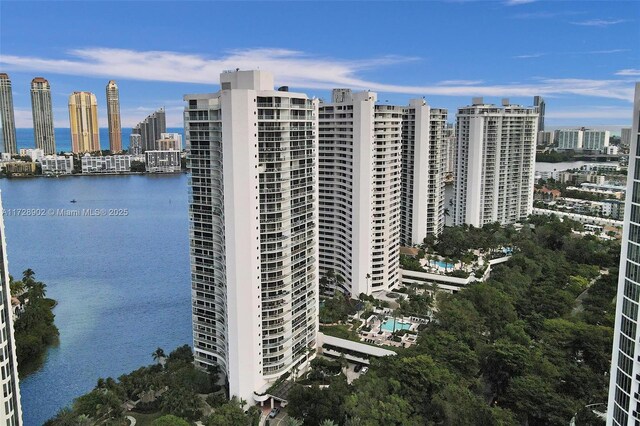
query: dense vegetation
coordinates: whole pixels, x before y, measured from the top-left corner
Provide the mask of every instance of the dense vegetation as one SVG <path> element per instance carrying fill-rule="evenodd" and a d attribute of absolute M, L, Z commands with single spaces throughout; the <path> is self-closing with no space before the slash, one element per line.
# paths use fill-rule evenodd
<path fill-rule="evenodd" d="M 132 415 L 124 410 L 125 404 L 135 405 L 132 413 L 160 413 L 165 414 L 154 421 L 154 425 L 161 426 L 191 424 L 196 421 L 201 421 L 207 426 L 249 426 L 257 424 L 260 412 L 254 407 L 246 413 L 242 410 L 240 401 L 227 399 L 224 389 L 218 383 L 220 374 L 214 369 L 205 372 L 196 368 L 193 363 L 193 356 L 189 345 L 184 345 L 171 352 L 167 357 L 159 347 L 153 354 L 156 364 L 144 367 L 120 377 L 117 381 L 111 378 L 99 379 L 95 388 L 90 392 L 76 399 L 71 407 L 62 409 L 56 416 L 45 423 L 46 426 L 60 426 L 84 424 L 129 425 L 124 415 Z"/>
<path fill-rule="evenodd" d="M 539 153 L 536 154 L 536 162 L 544 162 L 555 163 L 562 162 L 571 161 L 575 160 L 576 154 L 572 151 L 558 151 L 554 150 L 549 152 Z"/>
<path fill-rule="evenodd" d="M 20 375 L 33 371 L 41 364 L 48 346 L 57 342 L 59 334 L 58 330 L 54 323 L 54 315 L 52 310 L 55 305 L 55 301 L 46 298 L 46 284 L 35 280 L 35 273 L 30 269 L 23 271 L 23 276 L 20 281 L 10 280 L 11 295 L 18 298 L 22 307 L 14 324 L 18 369 Z"/>
<path fill-rule="evenodd" d="M 417 345 L 400 351 L 397 356 L 374 360 L 368 373 L 349 386 L 342 375 L 330 379 L 329 388 L 295 386 L 290 393 L 289 415 L 305 420 L 305 425 L 317 425 L 327 418 L 340 425 L 530 425 L 566 425 L 577 412 L 582 420 L 591 414 L 582 408 L 588 404 L 606 402 L 613 325 L 619 243 L 572 233 L 573 222 L 560 222 L 555 218 L 534 217 L 532 221 L 533 229 L 526 226 L 520 231 L 489 226 L 482 229 L 468 228 L 449 228 L 445 237 L 472 247 L 483 242 L 489 247 L 501 244 L 503 237 L 519 248 L 510 261 L 495 268 L 487 283 L 475 284 L 453 295 L 439 295 L 434 319 L 420 335 Z M 451 256 L 456 255 L 459 248 L 451 245 Z M 593 282 L 586 296 L 576 299 Z M 600 274 L 600 268 L 608 269 L 608 274 Z M 592 424 L 600 424 L 591 415 Z"/>

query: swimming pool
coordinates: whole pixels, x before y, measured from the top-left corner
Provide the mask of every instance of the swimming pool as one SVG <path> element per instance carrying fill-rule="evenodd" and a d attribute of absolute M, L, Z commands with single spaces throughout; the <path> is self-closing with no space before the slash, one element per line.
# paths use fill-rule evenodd
<path fill-rule="evenodd" d="M 445 269 L 452 268 L 453 266 L 453 264 L 451 263 L 447 263 L 443 261 L 431 261 L 432 266 L 435 265 Z"/>
<path fill-rule="evenodd" d="M 394 332 L 394 319 L 392 318 L 387 318 L 382 324 L 381 326 L 381 330 L 388 332 Z M 411 323 L 403 322 L 397 319 L 395 321 L 395 331 L 404 329 L 408 329 L 411 327 Z"/>

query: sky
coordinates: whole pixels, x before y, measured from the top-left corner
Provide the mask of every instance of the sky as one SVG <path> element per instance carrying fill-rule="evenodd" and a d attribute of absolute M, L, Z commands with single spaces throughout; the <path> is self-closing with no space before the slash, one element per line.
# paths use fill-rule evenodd
<path fill-rule="evenodd" d="M 576 127 L 609 128 L 615 132 L 631 123 L 634 81 L 640 81 L 640 1 L 551 1 L 517 0 L 474 1 L 466 0 L 434 1 L 161 1 L 51 1 L 41 2 L 2 0 L 0 4 L 0 71 L 11 75 L 17 127 L 33 127 L 29 89 L 32 77 L 43 76 L 51 82 L 55 127 L 68 127 L 68 96 L 74 91 L 91 91 L 97 95 L 101 128 L 106 126 L 105 86 L 113 78 L 119 86 L 123 128 L 133 126 L 162 105 L 167 109 L 167 127 L 182 127 L 183 94 L 190 93 L 210 93 L 218 90 L 219 73 L 228 69 L 259 69 L 273 72 L 277 85 L 288 85 L 291 91 L 307 93 L 311 97 L 330 99 L 330 89 L 337 87 L 377 91 L 380 102 L 403 105 L 411 99 L 424 97 L 431 106 L 449 109 L 449 121 L 454 122 L 456 109 L 469 104 L 473 96 L 484 96 L 485 102 L 499 104 L 505 96 L 513 103 L 532 106 L 534 94 L 543 96 L 546 102 L 546 128 Z"/>

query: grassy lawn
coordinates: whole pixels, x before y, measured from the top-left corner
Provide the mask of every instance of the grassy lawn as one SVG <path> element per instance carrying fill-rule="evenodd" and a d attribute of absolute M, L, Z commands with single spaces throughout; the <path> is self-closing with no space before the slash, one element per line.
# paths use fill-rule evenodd
<path fill-rule="evenodd" d="M 153 421 L 158 418 L 162 416 L 162 413 L 143 414 L 134 412 L 129 412 L 125 415 L 129 415 L 135 418 L 137 422 L 135 426 L 151 426 Z"/>

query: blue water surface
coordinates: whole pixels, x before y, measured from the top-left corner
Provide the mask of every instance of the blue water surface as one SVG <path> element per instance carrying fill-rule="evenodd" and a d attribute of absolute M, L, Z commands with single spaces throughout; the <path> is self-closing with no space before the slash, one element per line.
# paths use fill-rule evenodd
<path fill-rule="evenodd" d="M 169 350 L 186 343 L 191 343 L 187 189 L 187 175 L 155 176 L 112 176 L 16 179 L 0 179 L 4 209 L 98 209 L 128 211 L 126 216 L 62 216 L 49 215 L 33 217 L 4 214 L 10 273 L 18 278 L 26 268 L 33 268 L 37 278 L 47 284 L 48 295 L 59 302 L 54 311 L 60 334 L 60 345 L 49 350 L 43 368 L 20 381 L 25 426 L 40 425 L 76 397 L 92 389 L 99 377 L 116 377 L 152 362 L 152 352 L 158 347 Z"/>

